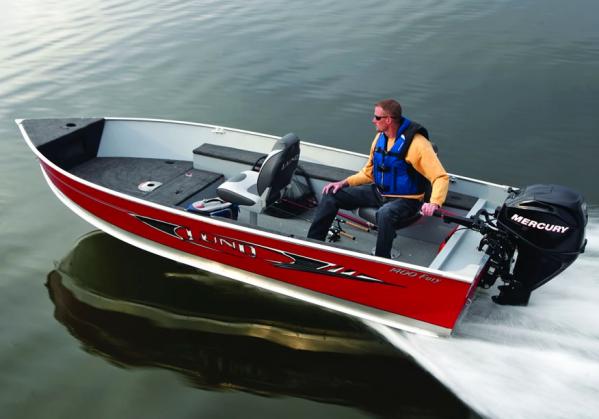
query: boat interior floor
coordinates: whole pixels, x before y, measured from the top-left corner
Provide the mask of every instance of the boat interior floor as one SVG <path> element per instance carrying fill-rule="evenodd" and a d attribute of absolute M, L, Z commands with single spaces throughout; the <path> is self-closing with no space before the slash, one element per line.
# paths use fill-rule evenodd
<path fill-rule="evenodd" d="M 115 157 L 96 157 L 69 169 L 70 173 L 85 180 L 118 192 L 184 211 L 189 204 L 198 200 L 216 197 L 216 188 L 226 180 L 223 174 L 195 168 L 192 161 L 186 161 L 143 158 Z M 444 223 L 438 217 L 422 217 L 413 224 L 397 231 L 394 247 L 395 251 L 402 250 L 396 260 L 422 266 L 429 266 L 439 251 L 439 247 L 451 232 L 454 226 Z M 235 223 L 291 237 L 306 239 L 314 209 L 308 209 L 298 215 L 277 211 L 258 214 L 257 225 L 250 224 L 250 212 L 241 205 L 238 220 L 222 219 L 227 222 Z M 339 241 L 329 244 L 333 246 L 368 254 L 372 253 L 376 240 L 376 231 L 369 231 L 353 226 L 349 223 L 340 223 L 341 227 L 346 234 L 342 235 Z M 467 214 L 469 204 L 464 206 L 464 195 L 450 193 L 446 205 L 454 213 L 462 215 Z M 468 203 L 476 200 L 473 196 L 466 199 Z M 460 203 L 457 207 L 452 207 L 452 201 Z"/>

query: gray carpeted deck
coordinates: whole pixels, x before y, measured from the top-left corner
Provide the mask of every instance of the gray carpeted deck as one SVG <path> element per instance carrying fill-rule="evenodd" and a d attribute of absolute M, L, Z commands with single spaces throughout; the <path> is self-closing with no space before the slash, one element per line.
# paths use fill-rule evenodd
<path fill-rule="evenodd" d="M 75 175 L 91 182 L 119 192 L 168 206 L 183 206 L 187 201 L 213 197 L 217 186 L 225 180 L 221 174 L 194 169 L 190 161 L 177 161 L 157 159 L 131 158 L 118 158 L 106 157 L 104 158 L 95 158 L 77 166 L 69 171 Z M 144 192 L 138 186 L 145 182 L 161 182 L 161 186 L 152 191 Z"/>

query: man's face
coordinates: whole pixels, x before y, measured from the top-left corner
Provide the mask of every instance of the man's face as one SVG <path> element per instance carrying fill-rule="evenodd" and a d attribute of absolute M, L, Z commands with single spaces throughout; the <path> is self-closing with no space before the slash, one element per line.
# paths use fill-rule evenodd
<path fill-rule="evenodd" d="M 377 106 L 374 109 L 374 114 L 372 118 L 372 122 L 375 126 L 377 132 L 384 132 L 388 128 L 391 123 L 391 118 L 386 111 L 384 111 L 381 107 Z"/>

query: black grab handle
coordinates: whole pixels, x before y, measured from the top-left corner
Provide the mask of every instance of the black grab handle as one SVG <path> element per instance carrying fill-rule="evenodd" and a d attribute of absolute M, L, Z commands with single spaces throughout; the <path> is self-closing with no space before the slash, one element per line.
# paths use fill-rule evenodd
<path fill-rule="evenodd" d="M 475 224 L 475 220 L 469 217 L 464 217 L 455 215 L 451 215 L 446 213 L 439 210 L 435 210 L 433 215 L 442 219 L 446 223 L 453 223 L 461 225 L 470 228 Z"/>

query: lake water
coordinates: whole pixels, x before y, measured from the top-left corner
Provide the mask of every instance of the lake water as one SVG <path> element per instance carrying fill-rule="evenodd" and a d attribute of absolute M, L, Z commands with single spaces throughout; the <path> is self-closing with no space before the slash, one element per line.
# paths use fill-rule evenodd
<path fill-rule="evenodd" d="M 0 389 L 0 416 L 14 418 L 245 417 L 334 418 L 593 417 L 599 409 L 599 328 L 596 324 L 599 253 L 598 137 L 599 127 L 599 3 L 593 0 L 575 0 L 566 4 L 555 0 L 364 1 L 147 1 L 0 0 Z M 515 186 L 541 182 L 567 184 L 584 194 L 591 208 L 587 251 L 573 267 L 539 291 L 531 307 L 512 310 L 488 304 L 488 295 L 478 298 L 453 339 L 430 340 L 363 325 L 304 305 L 286 317 L 276 318 L 278 299 L 261 294 L 256 297 L 281 331 L 301 328 L 342 330 L 371 349 L 348 353 L 335 348 L 307 352 L 238 332 L 231 335 L 205 327 L 204 311 L 248 325 L 254 320 L 229 291 L 210 288 L 215 280 L 114 242 L 94 230 L 55 200 L 13 122 L 15 118 L 78 116 L 127 116 L 197 121 L 278 135 L 292 131 L 310 141 L 365 153 L 374 134 L 370 121 L 373 103 L 388 96 L 401 100 L 405 114 L 428 128 L 448 172 Z M 164 295 L 188 295 L 163 279 L 199 275 L 211 285 L 204 289 L 224 302 L 218 309 L 190 305 L 182 315 L 176 307 L 181 298 L 163 300 Z M 152 275 L 140 266 L 154 266 L 162 275 L 147 295 L 139 280 Z M 112 284 L 130 281 L 133 290 L 97 289 L 98 284 Z M 184 321 L 186 333 L 177 334 L 173 321 Z M 78 254 L 92 254 L 81 265 L 74 264 Z M 130 256 L 121 261 L 111 253 Z"/>

